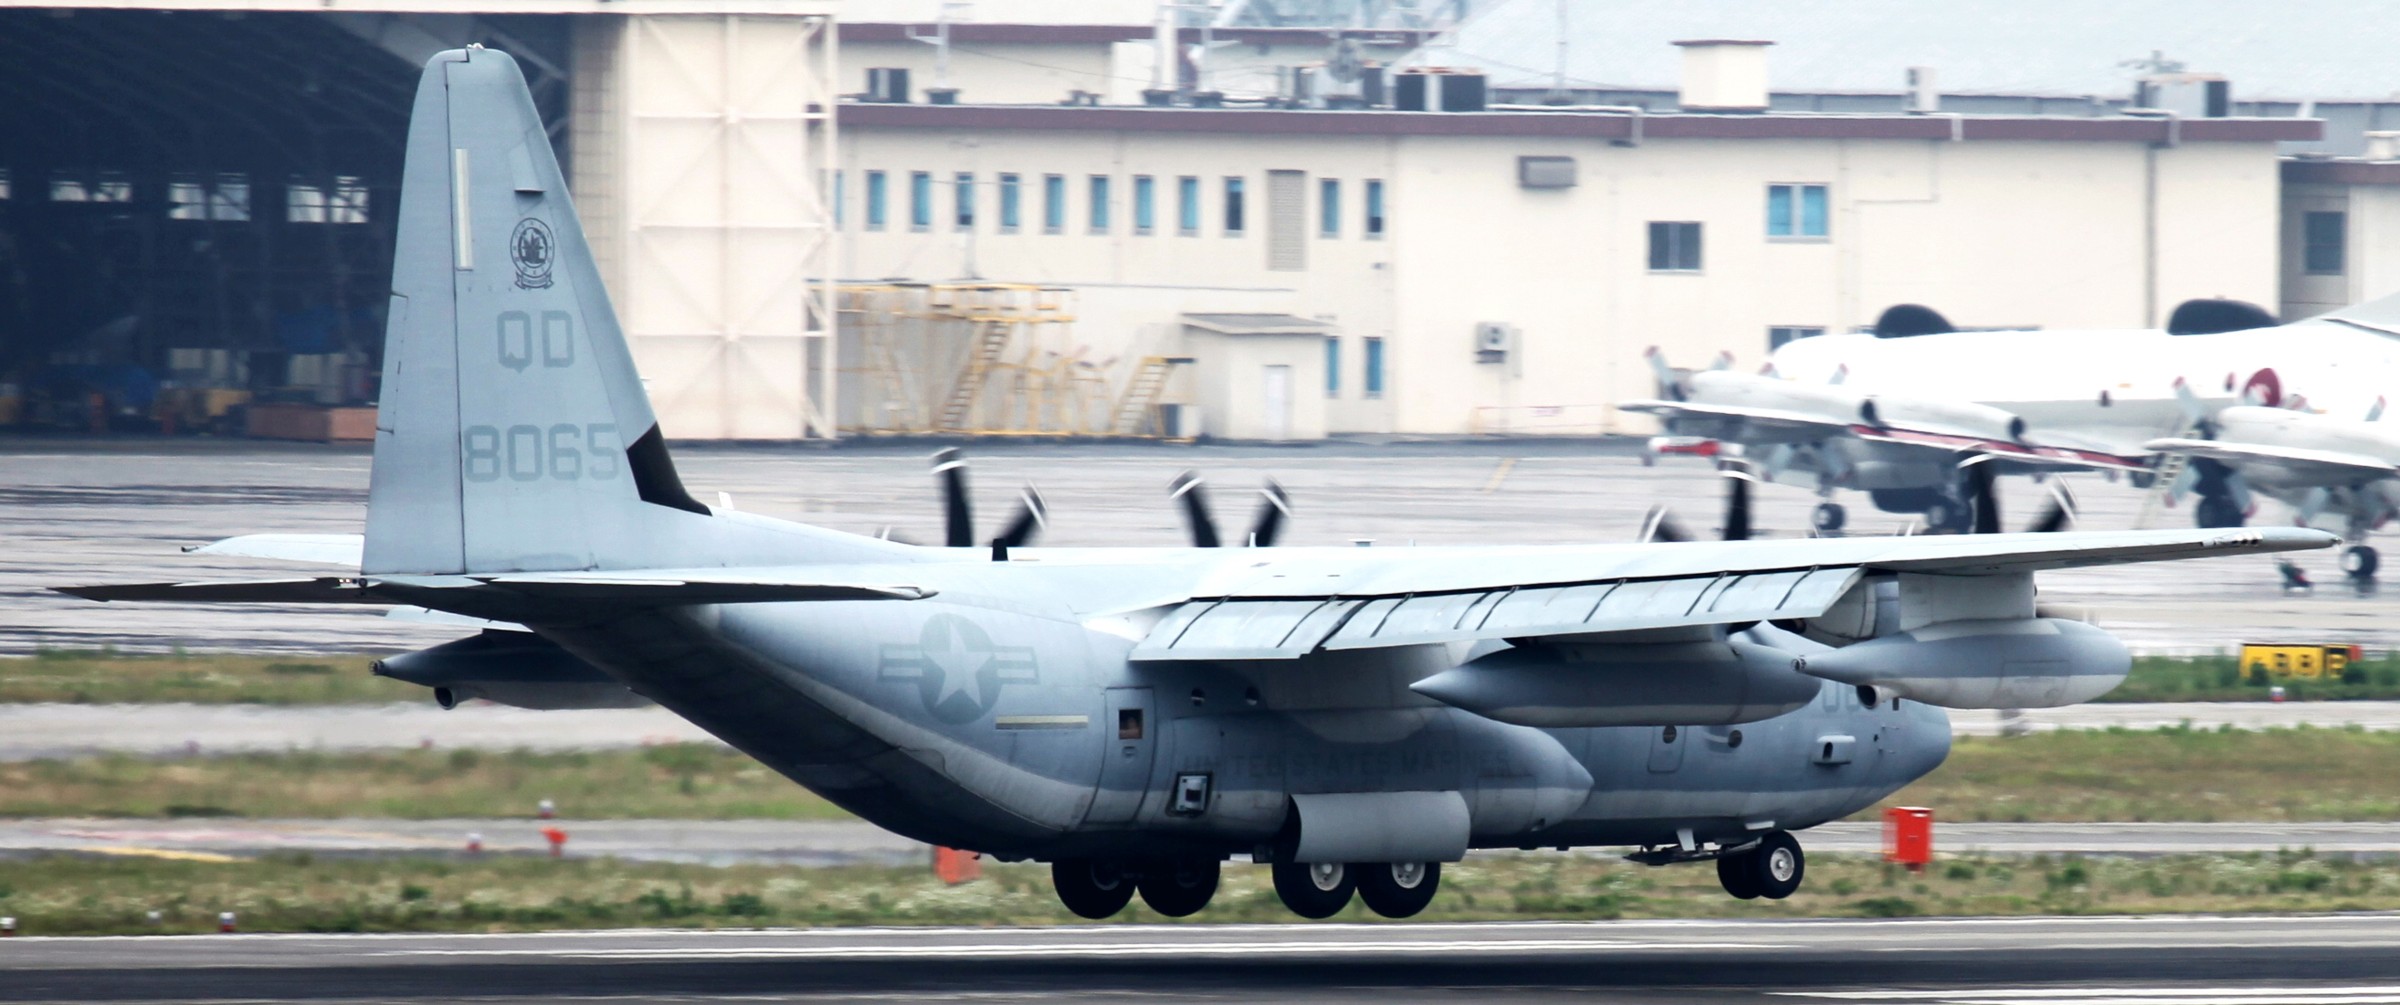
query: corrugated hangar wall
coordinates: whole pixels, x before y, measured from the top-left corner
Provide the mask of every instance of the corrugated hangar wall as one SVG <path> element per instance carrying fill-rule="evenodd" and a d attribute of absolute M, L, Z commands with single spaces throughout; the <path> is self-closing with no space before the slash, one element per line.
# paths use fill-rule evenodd
<path fill-rule="evenodd" d="M 831 146 L 831 21 L 811 4 L 776 5 L 776 16 L 514 13 L 577 6 L 492 0 L 493 12 L 408 13 L 387 2 L 365 11 L 331 0 L 308 10 L 0 8 L 0 424 L 73 429 L 242 428 L 243 401 L 326 408 L 374 400 L 407 113 L 423 59 L 439 49 L 478 42 L 517 55 L 589 216 L 605 270 L 671 436 L 793 438 L 826 434 L 831 371 L 829 210 L 816 184 Z"/>

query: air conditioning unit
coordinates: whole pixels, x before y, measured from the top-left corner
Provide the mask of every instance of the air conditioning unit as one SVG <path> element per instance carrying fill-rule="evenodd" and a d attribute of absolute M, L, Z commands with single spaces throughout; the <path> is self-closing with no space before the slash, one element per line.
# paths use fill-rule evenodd
<path fill-rule="evenodd" d="M 1516 331 L 1513 326 L 1499 322 L 1479 322 L 1475 327 L 1476 354 L 1478 363 L 1505 363 L 1515 344 Z"/>
<path fill-rule="evenodd" d="M 909 73 L 907 68 L 873 67 L 867 69 L 868 88 L 863 100 L 872 103 L 909 103 L 911 99 Z"/>
<path fill-rule="evenodd" d="M 1939 111 L 1940 97 L 1936 81 L 1935 71 L 1932 67 L 1912 66 L 1905 69 L 1906 92 L 1904 110 L 1910 114 L 1932 114 Z"/>

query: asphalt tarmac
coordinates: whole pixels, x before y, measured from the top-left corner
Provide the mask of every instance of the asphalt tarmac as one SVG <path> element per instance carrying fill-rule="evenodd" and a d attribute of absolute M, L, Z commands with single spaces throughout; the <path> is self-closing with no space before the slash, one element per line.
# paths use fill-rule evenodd
<path fill-rule="evenodd" d="M 101 605 L 47 592 L 50 585 L 325 573 L 314 566 L 180 554 L 180 547 L 253 531 L 357 533 L 362 527 L 369 458 L 363 448 L 201 441 L 7 441 L 0 447 L 0 654 L 111 645 L 132 650 L 205 649 L 321 653 L 401 650 L 449 640 L 458 629 L 388 621 L 369 611 L 305 607 Z M 1703 462 L 1638 463 L 1637 441 L 1504 441 L 1414 443 L 1338 442 L 1290 447 L 1117 444 L 980 444 L 970 447 L 979 524 L 990 529 L 1007 519 L 1020 485 L 1036 483 L 1051 504 L 1045 545 L 1174 544 L 1185 535 L 1164 491 L 1176 472 L 1191 467 L 1208 475 L 1220 521 L 1234 539 L 1256 506 L 1254 487 L 1271 477 L 1288 488 L 1296 504 L 1286 543 L 1378 546 L 1620 541 L 1634 538 L 1650 505 L 1670 502 L 1693 533 L 1709 536 L 1721 519 L 1721 479 Z M 2144 652 L 2212 652 L 2246 641 L 2326 641 L 2389 647 L 2400 630 L 2400 593 L 2362 597 L 2341 586 L 2332 551 L 2298 557 L 2322 586 L 2311 596 L 2283 596 L 2271 559 L 2263 555 L 2045 575 L 2045 601 L 2081 606 Z M 737 508 L 863 534 L 889 529 L 922 542 L 938 540 L 939 510 L 923 444 L 834 447 L 678 445 L 675 456 L 685 483 L 712 504 L 725 491 Z M 2071 476 L 2086 529 L 2133 527 L 2145 496 L 2092 475 Z M 1817 499 L 1803 486 L 1763 485 L 1756 495 L 1756 525 L 1765 533 L 1800 534 Z M 2004 526 L 2023 527 L 2045 504 L 2047 488 L 2011 477 L 2002 481 Z M 1910 518 L 1873 512 L 1863 497 L 1847 494 L 1853 533 L 1893 533 Z M 2187 525 L 2188 510 L 2164 510 L 2157 525 Z M 2284 519 L 2269 503 L 2261 522 Z"/>
<path fill-rule="evenodd" d="M 0 821 L 0 857 L 52 853 L 154 857 L 205 861 L 295 852 L 338 857 L 464 855 L 470 834 L 482 840 L 483 854 L 547 855 L 546 826 L 565 831 L 570 856 L 721 865 L 751 863 L 801 866 L 917 864 L 928 861 L 931 849 L 861 821 L 536 820 L 519 818 L 431 820 L 323 819 L 284 820 L 15 819 Z M 2400 856 L 2400 823 L 1985 823 L 1936 821 L 1935 846 L 1939 852 L 2005 855 L 2070 854 L 2129 856 L 2263 852 L 2307 848 L 2320 855 L 2377 858 Z M 1881 824 L 1872 819 L 1812 827 L 1798 836 L 1810 853 L 1875 855 L 1882 847 Z M 1598 848 L 1583 853 L 1614 857 L 1626 849 Z"/>
<path fill-rule="evenodd" d="M 2400 915 L 2243 918 L 2202 917 L 1619 922 L 1488 924 L 1131 925 L 1037 929 L 877 929 L 698 932 L 626 931 L 536 935 L 208 936 L 17 940 L 0 948 L 0 1002 L 260 1001 L 325 1002 L 846 1001 L 1434 1002 L 1983 1003 L 2018 1005 L 2335 1005 L 2400 1002 Z"/>

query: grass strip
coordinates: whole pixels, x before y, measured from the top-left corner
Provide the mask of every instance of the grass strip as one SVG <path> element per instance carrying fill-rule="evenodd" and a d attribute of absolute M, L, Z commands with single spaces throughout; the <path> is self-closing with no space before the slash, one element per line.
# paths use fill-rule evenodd
<path fill-rule="evenodd" d="M 118 754 L 0 764 L 0 817 L 371 817 L 409 819 L 528 816 L 542 799 L 553 799 L 562 813 L 584 819 L 841 819 L 847 814 L 740 753 L 710 744 L 666 744 L 643 748 L 592 752 L 488 752 L 469 749 L 350 753 L 300 751 L 159 760 Z"/>
<path fill-rule="evenodd" d="M 428 689 L 372 676 L 367 669 L 375 655 L 347 654 L 304 657 L 201 653 L 130 654 L 109 650 L 53 650 L 19 658 L 0 657 L 0 703 L 149 703 L 180 702 L 287 706 L 432 701 Z M 2102 700 L 2106 702 L 2207 701 L 2266 701 L 2270 686 L 2284 686 L 2291 700 L 2400 700 L 2400 657 L 2385 653 L 2351 665 L 2339 679 L 2277 678 L 2243 669 L 2234 656 L 2137 658 L 2128 681 Z"/>
<path fill-rule="evenodd" d="M 0 862 L 0 907 L 28 936 L 211 932 L 219 911 L 233 911 L 243 932 L 483 932 L 640 927 L 1084 924 L 1058 906 L 1043 866 L 986 864 L 983 880 L 945 887 L 925 868 L 790 869 L 513 858 L 335 859 L 280 855 L 259 860 L 220 863 L 58 856 Z M 1806 887 L 1790 900 L 1740 902 L 1723 894 L 1708 864 L 1651 868 L 1595 856 L 1543 853 L 1482 856 L 1445 867 L 1442 892 L 1422 918 L 1428 921 L 1649 918 L 2313 912 L 2400 909 L 2400 861 L 2358 861 L 2291 853 L 2147 858 L 1951 858 L 1917 875 L 1860 855 L 1812 857 Z M 1262 868 L 1229 862 L 1214 904 L 1192 922 L 1289 922 Z M 1118 922 L 1166 922 L 1137 901 Z M 1341 920 L 1377 920 L 1354 902 Z"/>
<path fill-rule="evenodd" d="M 247 704 L 285 706 L 432 702 L 429 689 L 372 675 L 367 667 L 377 656 L 350 654 L 315 656 L 268 656 L 175 651 L 161 654 L 120 653 L 114 650 L 48 649 L 28 657 L 0 658 L 0 703 L 162 703 Z"/>
<path fill-rule="evenodd" d="M 159 760 L 117 755 L 0 764 L 0 817 L 202 817 L 418 819 L 527 816 L 546 797 L 570 817 L 590 819 L 839 819 L 844 812 L 744 756 L 710 744 L 674 744 L 617 751 L 548 753 L 417 750 L 382 753 L 289 752 Z M 1886 803 L 1932 806 L 1942 820 L 1995 822 L 2400 821 L 2400 733 L 2313 728 L 2242 731 L 2170 727 L 2154 730 L 2053 731 L 2012 738 L 1960 737 L 1947 764 Z"/>

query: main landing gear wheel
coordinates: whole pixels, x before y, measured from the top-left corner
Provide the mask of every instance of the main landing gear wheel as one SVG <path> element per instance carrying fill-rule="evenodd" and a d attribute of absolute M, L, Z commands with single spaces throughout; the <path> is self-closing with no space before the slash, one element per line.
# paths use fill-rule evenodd
<path fill-rule="evenodd" d="M 1927 529 L 1939 533 L 1963 533 L 1971 526 L 1972 512 L 1964 501 L 1943 497 L 1931 502 L 1923 512 Z"/>
<path fill-rule="evenodd" d="M 1813 528 L 1821 534 L 1833 534 L 1842 530 L 1846 524 L 1846 509 L 1840 504 L 1828 501 L 1819 503 L 1812 513 L 1811 523 Z"/>
<path fill-rule="evenodd" d="M 2340 563 L 2343 572 L 2353 580 L 2368 580 L 2374 578 L 2379 568 L 2379 554 L 2375 548 L 2364 544 L 2351 546 L 2343 552 Z"/>
<path fill-rule="evenodd" d="M 1746 855 L 1751 861 L 1752 882 L 1756 882 L 1760 897 L 1779 900 L 1789 897 L 1801 887 L 1805 874 L 1805 857 L 1800 845 L 1787 831 L 1773 831 L 1765 836 L 1758 847 Z"/>
<path fill-rule="evenodd" d="M 1412 917 L 1425 909 L 1436 895 L 1440 877 L 1440 862 L 1404 862 L 1400 863 L 1363 863 L 1352 867 L 1357 873 L 1357 894 L 1370 910 L 1386 918 L 1398 919 Z"/>
<path fill-rule="evenodd" d="M 1722 886 L 1729 895 L 1741 900 L 1755 900 L 1762 894 L 1755 872 L 1755 864 L 1752 860 L 1755 850 L 1716 858 L 1716 869 Z"/>
<path fill-rule="evenodd" d="M 1354 873 L 1343 863 L 1301 863 L 1277 862 L 1271 866 L 1273 884 L 1279 897 L 1288 909 L 1305 918 L 1320 919 L 1331 917 L 1345 908 L 1353 897 L 1357 882 Z"/>
<path fill-rule="evenodd" d="M 1219 886 L 1221 863 L 1216 860 L 1186 860 L 1155 863 L 1145 870 L 1136 887 L 1145 905 L 1163 916 L 1180 918 L 1196 913 L 1209 903 Z"/>
<path fill-rule="evenodd" d="M 1135 891 L 1135 882 L 1112 863 L 1086 859 L 1068 859 L 1054 862 L 1052 866 L 1054 889 L 1062 903 L 1073 913 L 1086 919 L 1101 920 L 1117 914 L 1127 906 Z"/>

